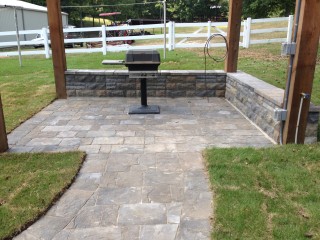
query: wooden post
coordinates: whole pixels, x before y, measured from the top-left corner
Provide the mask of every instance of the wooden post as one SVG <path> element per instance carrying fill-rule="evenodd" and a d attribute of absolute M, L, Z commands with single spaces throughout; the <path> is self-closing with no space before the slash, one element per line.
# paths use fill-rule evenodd
<path fill-rule="evenodd" d="M 50 31 L 50 35 L 52 52 L 53 63 L 56 91 L 57 98 L 62 99 L 67 98 L 65 78 L 65 72 L 67 68 L 66 61 L 64 43 L 63 27 L 62 22 L 60 3 L 60 0 L 46 0 L 47 4 L 48 19 Z"/>
<path fill-rule="evenodd" d="M 8 144 L 6 130 L 4 117 L 2 104 L 1 95 L 0 93 L 0 153 L 5 152 L 8 148 Z"/>
<path fill-rule="evenodd" d="M 298 32 L 296 44 L 296 53 L 294 59 L 292 71 L 292 77 L 288 96 L 287 119 L 284 128 L 284 143 L 291 143 L 295 142 L 295 137 L 301 100 L 302 93 L 309 94 L 311 95 L 316 62 L 317 52 L 319 43 L 320 27 L 320 0 L 302 0 L 301 4 L 300 17 L 298 28 Z M 310 99 L 304 99 L 302 103 L 300 122 L 298 132 L 297 143 L 303 144 L 304 142 L 305 134 L 310 103 Z M 296 16 L 298 13 L 296 10 Z"/>
<path fill-rule="evenodd" d="M 236 72 L 237 70 L 238 57 L 239 47 L 240 36 L 241 24 L 242 6 L 243 0 L 229 0 L 229 9 L 228 30 L 227 36 L 228 42 L 228 53 L 225 62 L 225 72 Z"/>

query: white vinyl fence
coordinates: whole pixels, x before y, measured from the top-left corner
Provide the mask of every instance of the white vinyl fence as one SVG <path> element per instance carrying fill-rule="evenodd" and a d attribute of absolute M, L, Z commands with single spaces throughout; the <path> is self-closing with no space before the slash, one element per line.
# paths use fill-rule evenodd
<path fill-rule="evenodd" d="M 293 25 L 293 15 L 288 16 L 290 17 L 280 18 L 271 18 L 257 19 L 253 19 L 249 18 L 242 23 L 244 29 L 242 34 L 241 32 L 241 36 L 243 36 L 243 45 L 241 45 L 245 48 L 249 48 L 251 44 L 263 44 L 267 43 L 284 42 L 291 42 L 292 33 Z M 277 28 L 272 28 L 260 29 L 252 30 L 252 28 L 255 24 L 260 23 L 284 22 L 282 21 L 288 21 L 287 27 Z M 259 39 L 253 40 L 251 39 L 254 35 L 268 33 L 274 33 L 277 32 L 286 32 L 286 38 L 279 38 L 263 39 Z"/>
<path fill-rule="evenodd" d="M 83 53 L 100 52 L 105 56 L 107 52 L 124 51 L 131 49 L 164 49 L 164 34 L 162 33 L 151 35 L 127 36 L 118 36 L 114 37 L 109 34 L 115 31 L 119 32 L 142 31 L 153 29 L 163 29 L 163 24 L 152 24 L 154 25 L 122 26 L 105 27 L 107 26 L 84 28 L 72 28 L 64 29 L 64 33 L 71 32 L 77 32 L 83 34 L 92 32 L 98 37 L 93 37 L 69 39 L 65 39 L 65 43 L 83 43 L 88 47 L 80 48 L 66 48 L 66 53 Z M 242 38 L 242 42 L 239 43 L 241 47 L 249 48 L 251 44 L 255 44 L 290 41 L 292 33 L 293 16 L 288 17 L 260 19 L 253 19 L 249 18 L 242 22 L 243 30 L 241 33 Z M 167 25 L 167 34 L 166 49 L 173 50 L 177 48 L 193 48 L 204 47 L 206 40 L 214 33 L 218 33 L 226 37 L 227 22 L 209 22 L 200 23 L 181 23 L 169 22 Z M 43 48 L 39 50 L 25 49 L 20 53 L 23 55 L 37 55 L 41 54 L 46 56 L 46 58 L 50 58 L 51 54 L 50 45 L 50 41 L 47 27 L 40 30 L 28 30 L 19 32 L 21 46 L 33 46 L 41 44 Z M 252 30 L 255 23 L 283 22 L 288 21 L 287 27 L 277 28 L 268 28 Z M 273 33 L 276 32 L 282 32 L 286 34 L 286 38 L 259 39 L 257 40 L 253 39 L 254 34 Z M 17 47 L 17 41 L 9 42 L 1 42 L 1 36 L 17 35 L 15 31 L 10 32 L 0 32 L 0 48 Z M 157 44 L 149 44 L 153 41 L 140 45 L 118 44 L 115 45 L 111 43 L 122 41 L 127 42 L 132 40 L 136 41 L 143 40 L 152 40 Z M 41 34 L 44 40 L 38 41 L 23 41 L 23 35 L 31 35 Z M 20 54 L 16 51 L 0 51 L 0 56 L 16 56 Z M 225 43 L 211 43 L 209 47 L 225 47 Z M 187 29 L 198 29 L 194 32 L 182 33 Z M 163 32 L 159 30 L 156 32 Z"/>

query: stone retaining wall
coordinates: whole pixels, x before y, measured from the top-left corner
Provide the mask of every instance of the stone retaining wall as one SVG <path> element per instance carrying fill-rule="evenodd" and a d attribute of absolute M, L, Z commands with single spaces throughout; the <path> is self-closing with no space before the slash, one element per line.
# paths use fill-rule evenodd
<path fill-rule="evenodd" d="M 237 73 L 228 73 L 227 78 L 226 93 L 225 97 L 241 111 L 245 115 L 262 129 L 266 134 L 277 142 L 279 142 L 279 138 L 280 122 L 274 120 L 274 109 L 281 108 L 284 94 L 284 90 L 278 88 L 252 76 L 245 73 L 239 72 Z M 305 143 L 312 143 L 317 141 L 317 135 L 319 114 L 319 110 L 315 107 L 311 106 L 309 111 L 308 122 L 306 133 Z"/>
<path fill-rule="evenodd" d="M 158 79 L 153 79 L 147 80 L 147 97 L 225 97 L 226 81 L 226 73 L 223 71 L 207 71 L 206 73 L 203 71 L 164 71 L 160 70 Z M 75 96 L 98 97 L 140 97 L 140 80 L 136 79 L 130 79 L 127 70 L 66 70 L 66 81 L 67 93 L 69 97 Z"/>
<path fill-rule="evenodd" d="M 223 71 L 191 71 L 168 71 L 160 70 L 158 79 L 153 79 L 147 80 L 148 97 L 225 97 L 245 115 L 256 124 L 270 137 L 277 142 L 279 142 L 279 135 L 280 123 L 274 120 L 274 111 L 277 107 L 281 109 L 284 91 L 276 87 L 245 73 L 240 72 L 227 74 Z M 130 79 L 127 70 L 67 70 L 66 77 L 67 93 L 69 97 L 140 97 L 140 80 L 136 79 Z M 319 109 L 311 105 L 309 112 L 305 143 L 312 143 L 317 141 L 317 137 L 319 114 Z"/>

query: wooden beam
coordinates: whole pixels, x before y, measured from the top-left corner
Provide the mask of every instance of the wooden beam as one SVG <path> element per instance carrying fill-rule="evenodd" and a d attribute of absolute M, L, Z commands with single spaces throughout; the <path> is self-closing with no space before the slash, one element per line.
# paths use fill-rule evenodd
<path fill-rule="evenodd" d="M 228 30 L 227 36 L 228 42 L 228 53 L 225 62 L 225 72 L 236 72 L 237 70 L 238 59 L 239 47 L 240 36 L 241 24 L 242 6 L 243 0 L 229 0 L 229 9 Z"/>
<path fill-rule="evenodd" d="M 320 0 L 302 0 L 301 4 L 300 17 L 298 28 L 298 32 L 296 44 L 296 51 L 292 71 L 292 77 L 288 96 L 287 119 L 285 123 L 283 136 L 284 138 L 284 143 L 295 143 L 295 137 L 302 94 L 305 93 L 311 95 L 315 69 L 320 32 Z M 301 110 L 300 122 L 298 130 L 298 134 L 297 143 L 302 144 L 304 143 L 305 134 L 310 103 L 310 99 L 304 99 Z"/>
<path fill-rule="evenodd" d="M 52 52 L 53 64 L 57 98 L 62 99 L 67 98 L 65 78 L 65 72 L 67 68 L 65 53 L 63 28 L 62 21 L 60 4 L 60 0 L 46 0 L 47 4 L 48 15 L 48 19 L 50 31 L 50 35 Z"/>
<path fill-rule="evenodd" d="M 8 144 L 6 130 L 4 117 L 2 104 L 1 95 L 0 93 L 0 153 L 5 152 L 8 148 Z"/>

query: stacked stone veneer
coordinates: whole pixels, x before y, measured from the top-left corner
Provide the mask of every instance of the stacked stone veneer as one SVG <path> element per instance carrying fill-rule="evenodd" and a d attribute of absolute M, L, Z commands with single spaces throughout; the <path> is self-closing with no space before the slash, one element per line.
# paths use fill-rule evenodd
<path fill-rule="evenodd" d="M 280 122 L 274 120 L 274 109 L 281 108 L 285 91 L 245 73 L 239 72 L 237 73 L 228 73 L 227 77 L 226 94 L 226 98 L 234 105 L 246 116 L 261 128 L 269 136 L 277 142 L 279 142 L 279 138 Z M 305 143 L 312 143 L 317 141 L 317 134 L 319 114 L 319 110 L 315 107 L 311 106 L 309 111 L 308 122 L 306 133 Z"/>
<path fill-rule="evenodd" d="M 222 71 L 163 71 L 161 70 L 157 79 L 151 79 L 147 80 L 147 93 L 148 97 L 225 97 L 226 81 L 226 73 Z M 96 97 L 140 97 L 140 80 L 129 78 L 128 70 L 66 70 L 66 81 L 67 93 L 69 97 L 77 96 Z"/>

